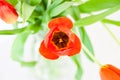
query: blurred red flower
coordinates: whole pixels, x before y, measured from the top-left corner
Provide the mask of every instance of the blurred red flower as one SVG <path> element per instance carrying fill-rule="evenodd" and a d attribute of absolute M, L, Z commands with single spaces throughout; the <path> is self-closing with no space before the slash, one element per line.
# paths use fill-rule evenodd
<path fill-rule="evenodd" d="M 18 15 L 14 7 L 6 1 L 4 0 L 0 0 L 0 18 L 4 21 L 9 24 L 12 24 L 16 22 L 18 17 Z"/>
<path fill-rule="evenodd" d="M 79 53 L 81 49 L 81 43 L 79 39 L 70 29 L 71 29 L 73 25 L 71 20 L 65 17 L 58 17 L 60 18 L 56 18 L 50 21 L 48 25 L 50 29 L 50 30 L 45 38 L 42 42 L 40 46 L 39 51 L 41 54 L 42 55 L 48 59 L 52 59 L 53 60 L 59 58 L 59 56 L 68 55 L 68 56 L 72 56 Z"/>
<path fill-rule="evenodd" d="M 102 66 L 100 70 L 100 72 L 101 80 L 120 80 L 120 69 L 117 68 L 112 65 L 108 64 L 107 64 L 103 66 Z"/>

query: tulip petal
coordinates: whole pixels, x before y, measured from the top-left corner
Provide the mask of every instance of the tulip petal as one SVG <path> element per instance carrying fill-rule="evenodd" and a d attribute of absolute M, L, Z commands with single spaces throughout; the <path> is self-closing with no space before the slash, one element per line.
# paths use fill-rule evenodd
<path fill-rule="evenodd" d="M 46 46 L 45 48 L 44 40 L 41 44 L 40 48 L 39 49 L 40 54 L 41 52 L 41 56 L 42 54 L 45 58 L 54 60 L 58 58 L 59 58 L 59 56 L 55 54 L 50 51 L 49 50 Z"/>
<path fill-rule="evenodd" d="M 16 11 L 13 6 L 5 1 L 0 1 L 0 18 L 5 21 L 5 22 L 9 24 L 14 23 L 15 23 L 18 17 L 18 15 Z"/>
<path fill-rule="evenodd" d="M 45 57 L 49 59 L 54 59 L 52 60 L 59 58 L 59 56 L 63 56 L 65 55 L 72 56 L 79 53 L 81 49 L 81 43 L 79 39 L 70 29 L 71 29 L 73 25 L 70 19 L 69 19 L 65 17 L 59 17 L 61 18 L 56 18 L 50 21 L 48 25 L 50 29 L 50 30 L 46 36 L 43 42 L 42 42 L 39 50 L 41 54 Z"/>
<path fill-rule="evenodd" d="M 100 70 L 100 72 L 101 80 L 120 80 L 120 76 L 115 72 L 113 70 L 109 69 L 109 66 L 105 66 L 107 65 L 103 66 L 102 67 Z"/>
<path fill-rule="evenodd" d="M 70 44 L 70 50 L 68 56 L 72 56 L 79 53 L 81 51 L 81 47 L 82 47 L 81 43 L 78 37 L 74 34 L 73 33 L 74 37 L 74 41 Z"/>
<path fill-rule="evenodd" d="M 49 22 L 48 27 L 51 29 L 53 27 L 65 26 L 66 27 L 69 29 L 71 29 L 73 25 L 71 20 L 66 17 L 60 17 L 58 18 L 53 19 Z"/>
<path fill-rule="evenodd" d="M 75 35 L 77 34 L 75 34 L 67 28 L 65 27 L 58 27 L 60 31 L 62 31 L 66 33 L 69 37 L 69 39 L 70 43 L 68 47 L 69 49 L 64 51 L 64 53 L 65 51 L 68 56 L 72 56 L 79 53 L 81 49 L 81 45 L 82 46 L 80 41 L 78 37 Z"/>
<path fill-rule="evenodd" d="M 69 37 L 70 41 L 74 42 L 74 39 L 75 35 L 74 37 L 75 34 L 69 29 L 64 26 L 59 26 L 58 29 L 63 32 L 67 34 Z"/>
<path fill-rule="evenodd" d="M 117 68 L 112 65 L 108 64 L 107 63 L 108 68 L 115 72 L 116 73 L 120 76 L 120 69 Z"/>
<path fill-rule="evenodd" d="M 45 38 L 44 42 L 46 47 L 48 47 L 49 51 L 57 55 L 61 56 L 65 55 L 72 56 L 79 53 L 81 49 L 81 44 L 79 38 L 71 31 L 67 28 L 65 27 L 53 27 L 53 29 L 52 27 L 50 31 Z M 69 38 L 69 42 L 67 47 L 60 49 L 56 48 L 56 46 L 54 46 L 51 40 L 52 40 L 52 36 L 54 32 L 58 31 L 56 32 L 61 31 L 65 33 Z"/>

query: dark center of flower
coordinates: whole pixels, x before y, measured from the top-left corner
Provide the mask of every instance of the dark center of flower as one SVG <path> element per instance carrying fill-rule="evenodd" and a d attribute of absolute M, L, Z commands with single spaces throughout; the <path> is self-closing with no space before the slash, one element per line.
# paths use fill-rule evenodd
<path fill-rule="evenodd" d="M 66 47 L 69 40 L 69 38 L 65 33 L 60 31 L 61 32 L 55 32 L 53 35 L 53 36 L 52 40 L 55 45 L 60 49 Z"/>

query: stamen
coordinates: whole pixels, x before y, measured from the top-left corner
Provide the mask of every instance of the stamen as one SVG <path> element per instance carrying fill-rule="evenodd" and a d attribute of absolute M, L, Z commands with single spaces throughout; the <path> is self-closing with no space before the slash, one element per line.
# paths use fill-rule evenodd
<path fill-rule="evenodd" d="M 55 45 L 60 49 L 68 46 L 66 45 L 68 44 L 69 38 L 65 33 L 60 31 L 61 32 L 54 32 L 52 40 Z"/>

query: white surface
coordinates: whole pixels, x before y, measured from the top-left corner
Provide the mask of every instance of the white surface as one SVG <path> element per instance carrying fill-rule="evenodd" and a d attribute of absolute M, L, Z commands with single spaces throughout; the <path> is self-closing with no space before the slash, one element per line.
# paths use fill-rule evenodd
<path fill-rule="evenodd" d="M 120 46 L 117 44 L 116 43 L 105 29 L 100 23 L 101 22 L 97 22 L 97 23 L 91 25 L 87 27 L 86 27 L 88 34 L 90 37 L 94 48 L 95 54 L 99 61 L 104 64 L 108 64 L 109 63 L 114 65 L 120 68 L 120 62 L 119 64 L 120 58 Z M 10 57 L 11 47 L 14 40 L 16 36 L 0 35 L 0 80 L 40 80 L 28 69 L 30 68 L 23 68 L 16 62 L 12 61 Z M 83 80 L 100 80 L 99 75 L 99 67 L 95 64 L 91 63 L 84 55 L 85 54 L 81 54 L 82 56 L 82 62 L 84 70 Z M 74 68 L 73 65 L 68 63 L 67 67 L 70 65 L 68 69 L 69 69 L 71 71 L 65 70 L 66 68 L 63 67 L 63 71 L 68 71 L 68 74 L 66 74 L 67 79 L 72 80 L 73 80 L 72 75 L 70 74 L 73 74 L 75 70 L 71 70 L 70 69 Z M 117 27 L 113 25 L 108 25 L 112 31 L 116 34 L 117 37 L 120 41 L 120 27 Z M 5 22 L 0 21 L 0 30 L 5 29 L 12 29 L 12 27 L 11 26 L 4 23 Z M 114 14 L 110 16 L 109 17 L 109 18 L 120 21 L 120 12 L 118 12 Z M 68 75 L 70 75 L 71 77 L 68 78 Z M 65 64 L 61 64 L 64 66 L 65 66 L 66 62 Z"/>

